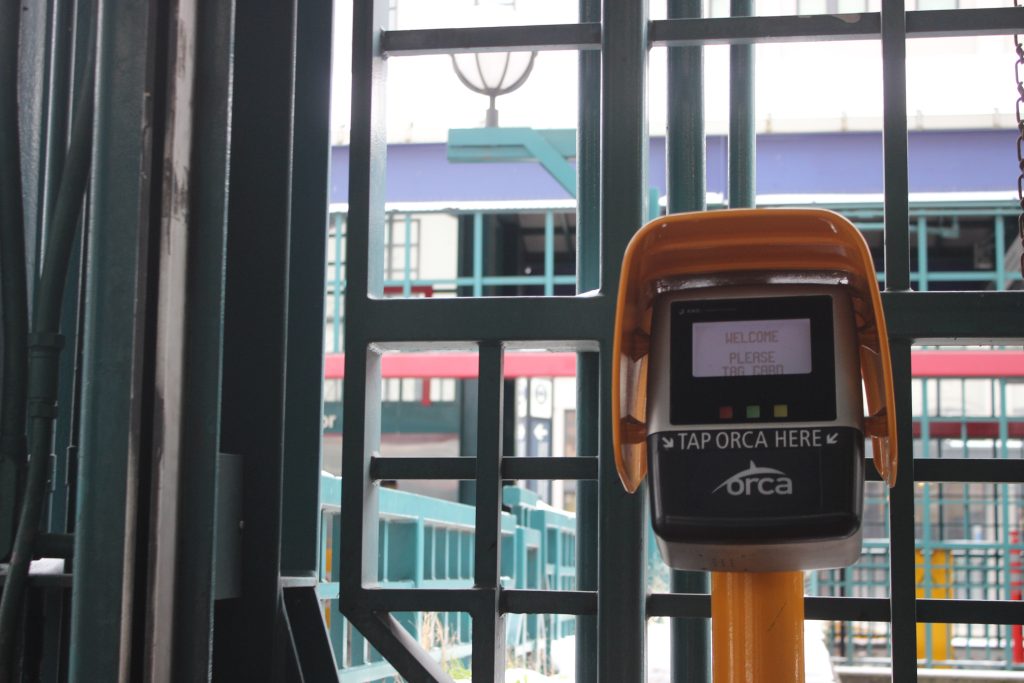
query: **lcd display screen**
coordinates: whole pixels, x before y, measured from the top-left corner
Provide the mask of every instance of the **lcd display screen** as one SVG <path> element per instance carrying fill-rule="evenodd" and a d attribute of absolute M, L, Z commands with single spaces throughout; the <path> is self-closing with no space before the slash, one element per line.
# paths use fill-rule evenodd
<path fill-rule="evenodd" d="M 809 374 L 812 370 L 811 322 L 808 317 L 785 319 L 716 321 L 712 322 L 694 322 L 692 328 L 692 377 L 727 377 L 792 375 Z"/>

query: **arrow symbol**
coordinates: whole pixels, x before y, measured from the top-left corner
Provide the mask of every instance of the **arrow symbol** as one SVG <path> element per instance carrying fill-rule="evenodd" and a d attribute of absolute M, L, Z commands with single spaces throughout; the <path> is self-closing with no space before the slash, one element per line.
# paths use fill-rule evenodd
<path fill-rule="evenodd" d="M 835 445 L 838 441 L 838 433 L 832 433 L 827 435 L 826 439 L 826 443 L 830 445 Z"/>
<path fill-rule="evenodd" d="M 673 437 L 669 436 L 662 436 L 662 447 L 667 450 L 672 448 L 674 441 Z"/>

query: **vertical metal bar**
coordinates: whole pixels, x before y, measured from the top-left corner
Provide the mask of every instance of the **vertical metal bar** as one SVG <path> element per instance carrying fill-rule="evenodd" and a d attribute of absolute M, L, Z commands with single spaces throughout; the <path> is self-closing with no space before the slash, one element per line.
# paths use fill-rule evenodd
<path fill-rule="evenodd" d="M 1003 249 L 1005 226 L 1003 214 L 996 214 L 994 218 L 993 255 L 996 274 L 996 282 L 995 289 L 999 291 L 1008 289 L 1008 286 L 1005 269 L 1006 260 Z"/>
<path fill-rule="evenodd" d="M 342 512 L 338 529 L 340 540 L 336 542 L 335 573 L 341 583 L 339 606 L 353 623 L 374 624 L 360 615 L 363 584 L 377 581 L 378 523 L 378 492 L 369 475 L 370 454 L 380 446 L 380 355 L 369 347 L 372 341 L 362 336 L 359 321 L 366 317 L 369 294 L 382 294 L 382 252 L 386 148 L 384 132 L 384 82 L 387 66 L 380 50 L 380 34 L 387 21 L 387 3 L 383 0 L 353 3 L 352 102 L 349 190 L 349 213 L 347 219 L 346 272 L 345 378 L 344 387 Z M 340 571 L 343 556 L 347 572 Z"/>
<path fill-rule="evenodd" d="M 406 213 L 404 217 L 404 242 L 403 246 L 404 256 L 403 281 L 403 296 L 407 298 L 411 295 L 411 234 L 412 218 L 411 214 Z"/>
<path fill-rule="evenodd" d="M 730 208 L 754 207 L 756 203 L 756 137 L 755 128 L 756 118 L 754 94 L 754 44 L 730 45 L 730 85 L 729 166 L 728 201 Z M 731 16 L 753 16 L 753 0 L 730 0 Z"/>
<path fill-rule="evenodd" d="M 72 416 L 77 411 L 76 386 L 79 378 L 76 371 L 77 359 L 82 259 L 84 240 L 79 232 L 72 253 L 62 311 L 61 328 L 66 339 L 66 350 L 61 356 L 59 405 L 64 407 L 57 418 L 55 426 L 55 440 L 56 466 L 53 477 L 54 494 L 50 501 L 49 530 L 53 532 L 67 531 L 69 495 L 69 448 L 77 445 L 76 421 Z M 70 79 L 73 29 L 73 8 L 71 4 L 51 2 L 54 8 L 50 37 L 50 94 L 48 100 L 49 129 L 47 135 L 44 164 L 39 225 L 45 225 L 49 219 L 51 203 L 55 202 L 57 190 L 55 179 L 60 177 L 63 164 L 68 120 L 71 114 Z M 0 548 L 5 546 L 0 540 Z"/>
<path fill-rule="evenodd" d="M 150 542 L 145 580 L 146 598 L 144 651 L 136 654 L 132 669 L 152 683 L 164 683 L 172 680 L 172 650 L 166 646 L 173 638 L 173 627 L 178 606 L 175 593 L 179 524 L 181 509 L 181 465 L 184 458 L 182 421 L 187 400 L 185 385 L 187 332 L 181 323 L 189 308 L 188 275 L 192 225 L 189 210 L 194 124 L 193 114 L 198 10 L 195 0 L 176 0 L 169 5 L 167 22 L 176 28 L 167 39 L 165 62 L 171 76 L 167 79 L 161 157 L 154 161 L 164 171 L 160 188 L 161 216 L 159 221 L 157 289 L 155 307 L 155 360 L 153 364 L 153 387 L 158 398 L 153 409 L 157 423 L 163 426 L 152 438 L 155 452 L 161 455 L 150 464 L 151 491 L 149 505 L 148 536 L 165 542 Z"/>
<path fill-rule="evenodd" d="M 634 494 L 627 494 L 619 481 L 610 452 L 611 441 L 610 374 L 616 370 L 610 352 L 618 276 L 627 242 L 647 218 L 647 156 L 646 77 L 648 52 L 646 3 L 605 0 L 603 10 L 602 61 L 602 112 L 601 181 L 602 271 L 608 275 L 602 286 L 608 300 L 607 327 L 609 334 L 602 341 L 603 359 L 600 396 L 601 449 L 599 531 L 601 549 L 598 576 L 598 679 L 607 682 L 638 681 L 645 679 L 646 509 L 646 486 Z"/>
<path fill-rule="evenodd" d="M 505 656 L 504 616 L 500 614 L 498 602 L 500 582 L 501 554 L 501 497 L 502 483 L 500 473 L 502 450 L 503 402 L 503 345 L 499 343 L 484 343 L 479 346 L 479 393 L 475 523 L 474 586 L 490 596 L 480 602 L 473 612 L 472 658 L 473 680 L 504 680 Z"/>
<path fill-rule="evenodd" d="M 910 341 L 895 339 L 890 341 L 895 389 L 899 453 L 907 455 L 901 458 L 897 483 L 890 491 L 889 525 L 890 529 L 890 590 L 893 681 L 917 681 L 915 563 L 914 530 L 915 525 L 913 456 L 913 441 L 910 386 Z"/>
<path fill-rule="evenodd" d="M 146 58 L 126 59 L 124 55 L 148 55 L 152 44 L 150 2 L 100 3 L 92 180 L 83 364 L 83 416 L 81 438 L 83 457 L 79 471 L 69 658 L 69 681 L 127 680 L 131 622 L 130 607 L 135 536 L 138 452 L 144 337 L 146 270 L 143 257 L 147 241 L 150 191 L 145 171 L 151 168 L 150 143 L 152 120 L 147 98 L 153 86 L 150 64 Z"/>
<path fill-rule="evenodd" d="M 907 117 L 906 108 L 906 15 L 903 0 L 892 0 L 881 5 L 881 20 L 883 87 L 884 217 L 885 281 L 887 290 L 908 290 L 910 286 Z M 890 492 L 890 588 L 893 680 L 916 682 L 916 604 L 915 581 L 913 447 L 910 387 L 910 340 L 893 340 L 890 344 L 895 385 L 899 452 L 904 454 L 897 484 Z"/>
<path fill-rule="evenodd" d="M 280 578 L 285 432 L 285 395 L 288 375 L 287 350 L 293 137 L 296 1 L 261 0 L 237 3 L 232 108 L 231 170 L 225 304 L 221 444 L 224 452 L 240 455 L 244 484 L 241 495 L 243 516 L 241 598 L 217 602 L 215 619 L 214 676 L 217 680 L 272 678 L 283 673 L 287 650 L 280 638 Z M 258 331 L 260 343 L 253 344 L 253 331 Z"/>
<path fill-rule="evenodd" d="M 601 285 L 600 176 L 600 119 L 601 57 L 598 51 L 581 51 L 578 55 L 577 198 L 576 214 L 577 259 L 577 293 L 599 290 Z M 585 353 L 577 356 L 577 454 L 582 457 L 597 457 L 600 447 L 599 354 Z M 590 480 L 577 481 L 577 585 L 580 590 L 596 590 L 598 566 L 598 483 Z M 576 641 L 576 680 L 581 683 L 596 681 L 597 621 L 595 615 L 577 616 Z M 596 22 L 601 20 L 601 0 L 579 0 L 579 21 Z"/>
<path fill-rule="evenodd" d="M 918 261 L 918 285 L 919 291 L 928 291 L 929 287 L 928 272 L 927 233 L 927 218 L 924 216 L 919 216 L 916 222 Z"/>
<path fill-rule="evenodd" d="M 285 389 L 285 446 L 283 515 L 281 540 L 282 570 L 313 576 L 317 571 L 319 550 L 317 529 L 320 517 L 319 493 L 320 489 L 323 375 L 324 271 L 307 264 L 326 264 L 326 237 L 330 143 L 329 121 L 333 9 L 333 0 L 303 0 L 297 4 L 295 88 L 290 246 L 287 359 L 287 375 Z"/>
<path fill-rule="evenodd" d="M 341 213 L 335 213 L 334 218 L 334 276 L 332 282 L 333 299 L 332 316 L 333 344 L 332 352 L 338 352 L 342 350 L 341 335 L 341 313 L 344 294 L 344 282 L 342 278 L 342 251 L 345 238 L 343 234 L 344 220 Z"/>
<path fill-rule="evenodd" d="M 473 213 L 473 248 L 472 257 L 473 297 L 479 297 L 483 295 L 483 287 L 482 283 L 483 273 L 483 214 L 478 211 Z"/>
<path fill-rule="evenodd" d="M 703 69 L 703 46 L 668 48 L 668 99 L 666 152 L 668 213 L 706 210 L 706 148 L 704 114 Z M 672 622 L 672 680 L 678 683 L 706 683 L 711 680 L 710 659 L 710 623 L 706 620 L 675 618 Z M 677 593 L 709 593 L 708 573 L 673 571 L 671 575 L 671 590 Z M 701 0 L 668 0 L 668 18 L 701 18 L 703 4 Z"/>
<path fill-rule="evenodd" d="M 906 290 L 910 288 L 908 160 L 906 89 L 906 23 L 904 0 L 893 0 L 881 4 L 881 21 L 883 84 L 884 221 L 885 277 L 886 290 Z"/>
<path fill-rule="evenodd" d="M 26 393 L 28 385 L 28 353 L 27 342 L 29 331 L 28 282 L 35 279 L 26 267 L 25 220 L 26 215 L 21 168 L 24 154 L 20 142 L 20 95 L 18 85 L 20 30 L 24 8 L 12 3 L 0 7 L 0 278 L 0 307 L 3 313 L 3 335 L 0 395 L 0 557 L 6 559 L 12 552 L 18 526 L 20 491 L 25 477 L 27 446 L 26 431 Z M 5 637 L 3 643 L 11 642 Z"/>
<path fill-rule="evenodd" d="M 552 296 L 554 292 L 554 217 L 552 209 L 545 212 L 544 237 L 544 296 Z"/>

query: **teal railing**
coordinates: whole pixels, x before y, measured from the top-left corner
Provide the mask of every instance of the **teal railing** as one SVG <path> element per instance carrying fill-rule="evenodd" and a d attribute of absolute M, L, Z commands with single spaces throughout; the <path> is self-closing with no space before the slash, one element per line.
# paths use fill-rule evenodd
<path fill-rule="evenodd" d="M 380 528 L 377 578 L 382 588 L 465 588 L 473 585 L 475 507 L 392 489 L 381 488 L 379 499 Z M 504 489 L 505 512 L 501 516 L 502 553 L 502 584 L 511 588 L 559 590 L 575 590 L 575 515 L 542 506 L 534 492 L 508 485 Z M 342 682 L 349 683 L 391 682 L 396 672 L 337 611 L 338 585 L 333 573 L 334 536 L 341 502 L 341 478 L 326 474 L 321 476 L 322 523 L 321 528 L 321 575 L 318 589 Z M 395 613 L 396 619 L 457 678 L 468 678 L 472 633 L 472 621 L 467 613 L 411 613 Z M 509 661 L 542 671 L 553 669 L 552 645 L 575 634 L 575 618 L 565 615 L 506 615 L 506 650 Z"/>

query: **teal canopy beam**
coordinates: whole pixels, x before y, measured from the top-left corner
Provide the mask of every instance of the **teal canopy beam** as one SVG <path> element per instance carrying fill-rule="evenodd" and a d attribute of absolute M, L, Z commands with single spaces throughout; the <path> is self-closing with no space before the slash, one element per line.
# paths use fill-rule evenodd
<path fill-rule="evenodd" d="M 448 144 L 448 160 L 452 162 L 493 162 L 534 161 L 539 163 L 565 190 L 572 197 L 576 197 L 576 170 L 569 160 L 576 155 L 576 131 L 570 129 L 538 130 L 530 128 L 506 128 L 491 127 L 470 129 L 453 129 L 449 131 Z"/>

